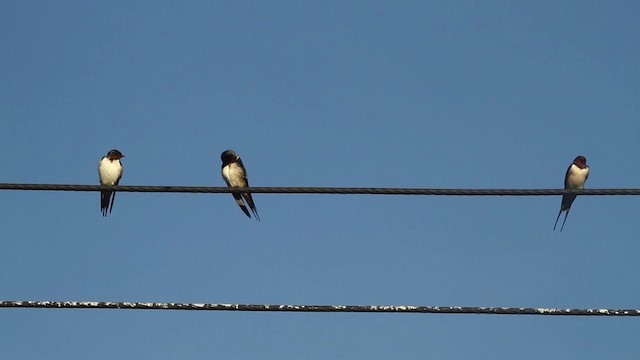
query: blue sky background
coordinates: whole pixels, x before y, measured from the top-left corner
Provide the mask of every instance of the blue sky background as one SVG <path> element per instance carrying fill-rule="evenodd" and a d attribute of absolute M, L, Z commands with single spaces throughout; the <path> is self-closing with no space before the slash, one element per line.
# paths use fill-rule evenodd
<path fill-rule="evenodd" d="M 11 1 L 0 5 L 0 182 L 97 184 L 97 162 L 113 147 L 125 153 L 123 185 L 222 186 L 219 154 L 230 147 L 242 156 L 253 186 L 329 186 L 495 188 L 561 188 L 566 169 L 576 155 L 586 155 L 591 171 L 588 188 L 639 188 L 640 121 L 640 5 L 635 1 L 495 2 L 457 1 L 294 1 L 236 2 Z M 552 231 L 561 197 L 445 197 L 309 195 L 254 195 L 262 222 L 247 219 L 228 194 L 118 194 L 112 215 L 101 217 L 98 193 L 0 191 L 0 298 L 4 300 L 76 300 L 281 304 L 330 304 L 608 308 L 639 308 L 640 199 L 633 197 L 578 197 L 562 233 Z M 638 357 L 640 325 L 638 318 L 600 318 L 391 314 L 326 314 L 0 309 L 0 352 L 3 358 L 179 359 L 331 359 L 448 358 L 459 359 L 629 359 Z"/>

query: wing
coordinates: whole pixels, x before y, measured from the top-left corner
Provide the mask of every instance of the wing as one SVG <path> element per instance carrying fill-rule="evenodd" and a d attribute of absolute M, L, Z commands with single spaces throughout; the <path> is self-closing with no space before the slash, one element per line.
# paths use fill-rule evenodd
<path fill-rule="evenodd" d="M 249 206 L 252 212 L 258 221 L 260 221 L 259 215 L 258 215 L 256 206 L 255 206 L 254 202 L 250 193 L 243 193 L 242 195 Z"/>
<path fill-rule="evenodd" d="M 567 189 L 569 188 L 569 182 L 568 184 L 570 172 L 573 165 L 572 163 L 568 168 L 565 175 L 564 184 L 564 188 Z"/>
<path fill-rule="evenodd" d="M 245 214 L 250 218 L 251 216 L 242 198 L 241 193 L 237 192 L 233 192 L 231 193 L 235 200 L 238 205 Z M 221 170 L 222 176 L 225 182 L 229 188 L 234 188 L 234 185 L 231 184 L 230 178 L 232 175 L 231 163 L 226 168 L 226 175 L 225 172 L 225 167 L 224 164 Z M 242 174 L 244 175 L 244 171 Z"/>
<path fill-rule="evenodd" d="M 251 193 L 242 193 L 242 195 L 249 206 L 252 212 L 258 221 L 260 221 L 254 201 L 253 201 Z M 243 164 L 241 159 L 238 159 L 237 162 L 241 169 L 243 169 L 243 178 L 244 186 L 246 187 L 250 187 L 249 183 L 246 169 Z"/>
<path fill-rule="evenodd" d="M 240 207 L 243 212 L 250 218 L 251 218 L 251 216 L 246 206 L 243 201 L 242 197 L 240 193 L 232 193 L 233 196 L 237 203 Z"/>

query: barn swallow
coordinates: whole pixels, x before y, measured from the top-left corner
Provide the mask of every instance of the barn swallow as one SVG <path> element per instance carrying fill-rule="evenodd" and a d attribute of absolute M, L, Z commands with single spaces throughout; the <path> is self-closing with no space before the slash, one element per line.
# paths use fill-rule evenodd
<path fill-rule="evenodd" d="M 569 167 L 565 175 L 564 186 L 565 189 L 583 189 L 589 174 L 589 168 L 586 162 L 586 157 L 579 155 Z M 563 195 L 560 211 L 559 212 L 554 227 L 555 231 L 560 214 L 564 211 L 566 211 L 565 217 L 560 231 L 562 231 L 572 204 L 576 197 L 576 195 Z"/>
<path fill-rule="evenodd" d="M 123 173 L 123 167 L 120 160 L 124 155 L 119 151 L 115 149 L 112 149 L 100 160 L 98 168 L 100 184 L 104 186 L 111 186 L 118 185 Z M 101 190 L 101 210 L 103 216 L 107 216 L 107 213 L 110 213 L 112 209 L 115 197 L 115 191 Z"/>
<path fill-rule="evenodd" d="M 239 155 L 232 150 L 226 150 L 221 154 L 222 166 L 221 170 L 222 176 L 225 181 L 230 188 L 237 187 L 249 187 L 246 170 Z M 244 202 L 249 206 L 255 217 L 259 221 L 260 219 L 250 193 L 241 193 L 233 192 L 232 194 L 239 206 L 248 217 L 252 217 L 251 216 Z"/>

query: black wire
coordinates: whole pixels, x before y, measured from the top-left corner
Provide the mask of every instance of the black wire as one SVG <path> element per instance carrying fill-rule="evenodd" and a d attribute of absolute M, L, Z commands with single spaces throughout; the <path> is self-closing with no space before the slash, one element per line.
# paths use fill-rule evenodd
<path fill-rule="evenodd" d="M 383 195 L 436 195 L 459 196 L 540 196 L 563 195 L 640 195 L 640 189 L 582 189 L 578 190 L 558 189 L 441 189 L 419 188 L 366 188 L 344 187 L 256 187 L 231 189 L 226 187 L 176 186 L 136 186 L 132 185 L 116 186 L 86 185 L 56 184 L 32 184 L 0 183 L 0 190 L 31 190 L 54 191 L 99 191 L 107 189 L 120 192 L 186 193 L 229 193 L 233 191 L 238 192 L 284 194 L 360 194 Z"/>
<path fill-rule="evenodd" d="M 375 313 L 422 313 L 463 314 L 548 315 L 597 316 L 640 316 L 640 310 L 636 309 L 567 309 L 545 308 L 518 308 L 496 307 L 418 306 L 375 306 L 353 305 L 269 305 L 247 304 L 206 304 L 143 302 L 106 302 L 58 301 L 0 301 L 0 308 L 54 308 L 77 309 L 125 309 L 148 310 L 198 310 L 221 311 L 249 311 L 272 312 L 352 312 Z"/>

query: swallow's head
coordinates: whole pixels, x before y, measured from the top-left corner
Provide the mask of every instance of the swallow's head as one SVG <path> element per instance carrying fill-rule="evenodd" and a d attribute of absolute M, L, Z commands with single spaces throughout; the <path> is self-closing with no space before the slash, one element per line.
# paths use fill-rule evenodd
<path fill-rule="evenodd" d="M 576 157 L 573 163 L 581 169 L 583 169 L 587 167 L 586 159 L 584 156 L 580 155 L 581 156 Z"/>
<path fill-rule="evenodd" d="M 225 150 L 221 155 L 221 159 L 224 165 L 232 163 L 238 160 L 239 159 L 239 155 L 232 150 Z"/>
<path fill-rule="evenodd" d="M 106 156 L 109 160 L 116 160 L 125 157 L 121 152 L 115 149 L 113 149 L 109 151 Z"/>

